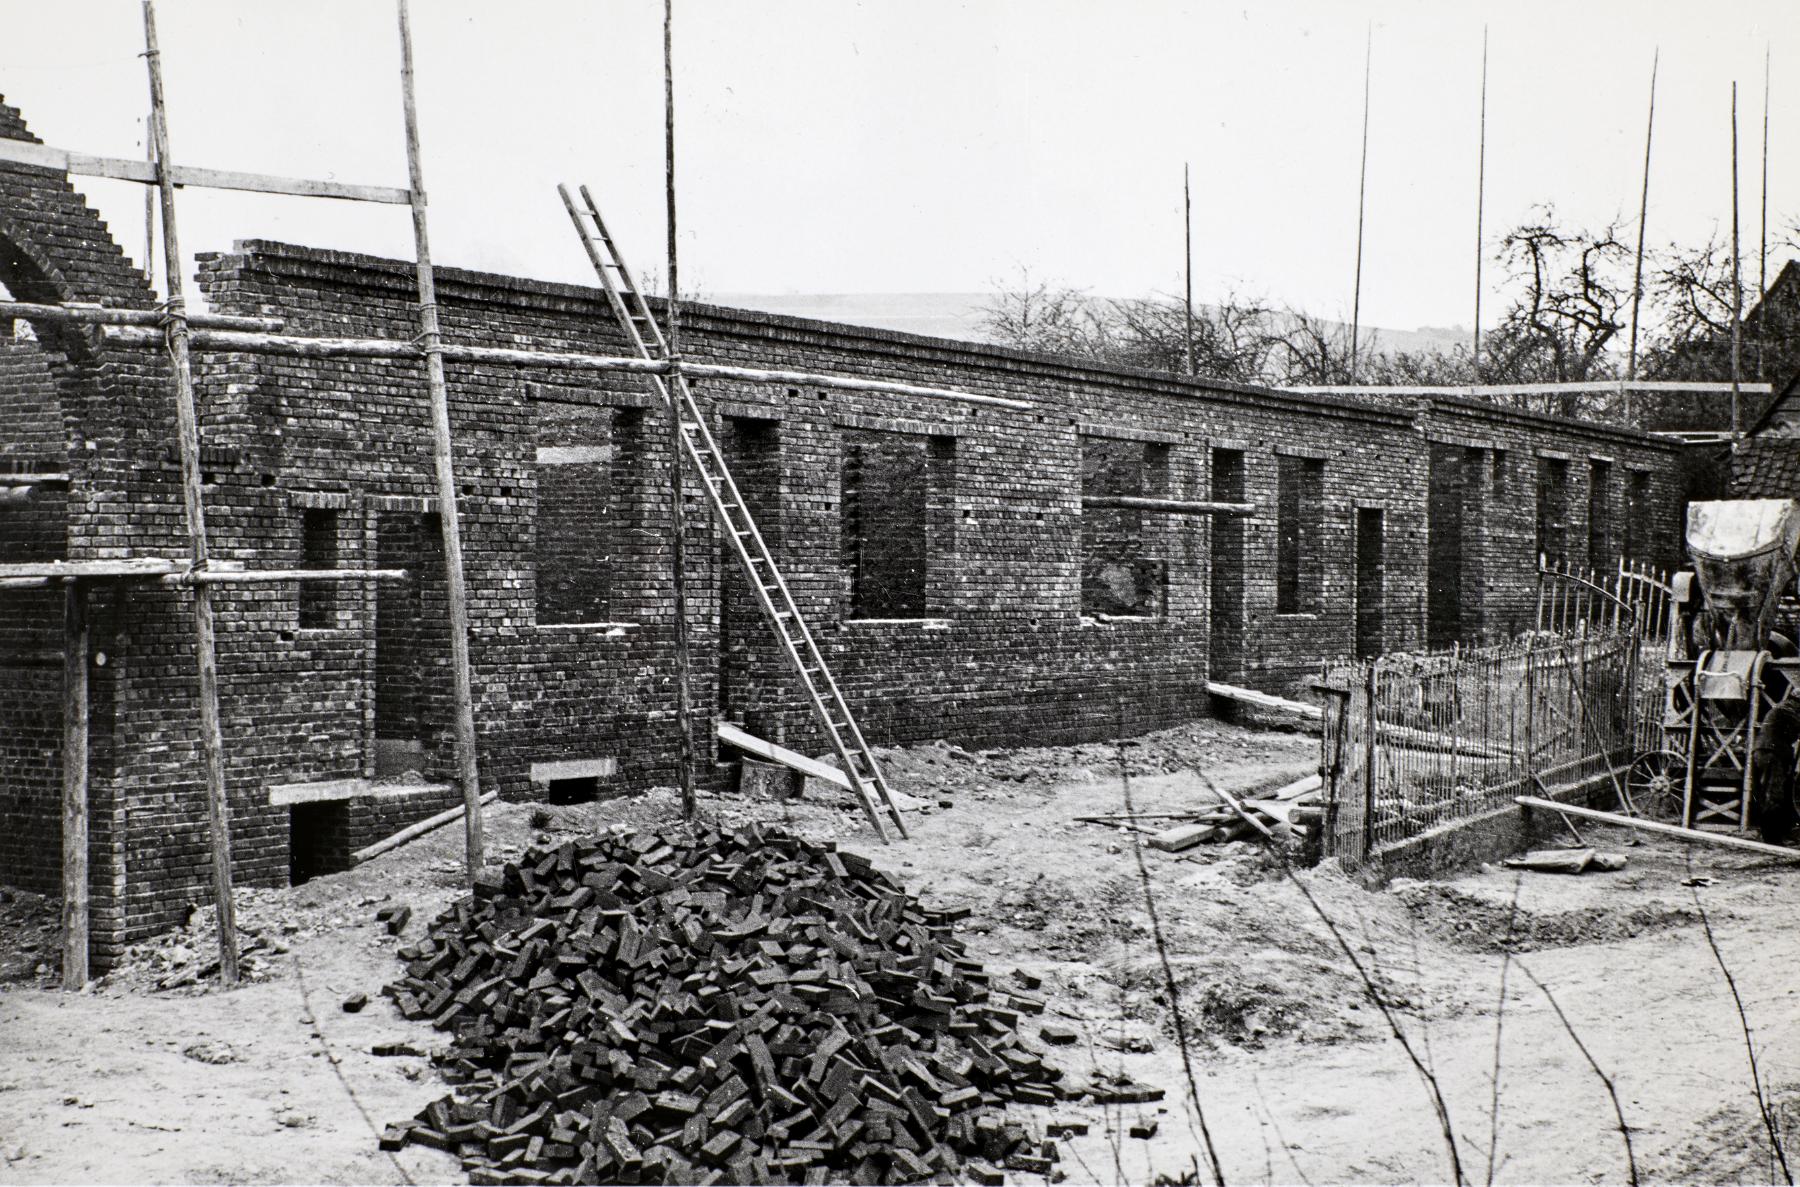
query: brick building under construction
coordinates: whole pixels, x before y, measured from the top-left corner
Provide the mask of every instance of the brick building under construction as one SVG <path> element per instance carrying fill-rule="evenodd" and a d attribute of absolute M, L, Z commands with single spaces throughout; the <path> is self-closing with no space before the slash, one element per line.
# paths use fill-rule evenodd
<path fill-rule="evenodd" d="M 1378 405 L 1133 370 L 842 325 L 697 305 L 682 311 L 687 358 L 880 378 L 1023 401 L 1025 410 L 887 394 L 706 380 L 697 391 L 734 474 L 871 743 L 948 739 L 979 746 L 1072 742 L 1154 729 L 1206 713 L 1208 679 L 1283 692 L 1300 687 L 1323 659 L 1502 636 L 1530 626 L 1537 555 L 1598 566 L 1673 559 L 1680 502 L 1674 444 L 1638 433 L 1435 396 Z M 218 587 L 219 697 L 238 882 L 266 886 L 344 866 L 354 848 L 461 801 L 452 785 L 449 648 L 422 365 L 415 359 L 306 358 L 210 351 L 195 361 L 212 558 L 256 568 L 406 570 L 406 580 Z M 674 725 L 667 418 L 640 378 L 460 362 L 449 371 L 482 788 L 510 799 L 574 799 L 672 781 Z M 142 562 L 146 572 L 186 551 L 165 354 L 72 324 L 23 323 L 0 343 L 0 560 Z M 206 897 L 208 857 L 188 587 L 123 578 L 93 584 L 88 660 L 90 855 L 94 955 L 100 965 Z M 59 882 L 63 601 L 54 587 L 0 589 L 0 882 L 53 891 Z M 696 714 L 816 754 L 821 738 L 754 600 L 695 491 L 688 556 Z M 280 319 L 286 333 L 411 338 L 417 298 L 412 264 L 254 240 L 200 259 L 199 286 L 213 312 Z M 153 310 L 155 297 L 62 172 L 0 162 L 0 281 L 15 300 Z M 451 343 L 619 354 L 621 329 L 597 289 L 441 269 L 437 302 Z M 722 786 L 730 757 L 701 729 L 703 776 Z M 1249 505 L 1237 514 L 1181 514 L 1130 500 Z M 0 105 L 0 139 L 31 139 L 16 111 Z"/>

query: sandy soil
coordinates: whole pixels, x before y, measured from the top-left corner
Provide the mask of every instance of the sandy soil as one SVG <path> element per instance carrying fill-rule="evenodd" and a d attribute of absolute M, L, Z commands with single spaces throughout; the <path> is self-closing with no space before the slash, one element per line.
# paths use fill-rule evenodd
<path fill-rule="evenodd" d="M 1607 1090 L 1525 969 L 1542 981 L 1616 1089 L 1644 1181 L 1781 1182 L 1752 1093 L 1738 1015 L 1700 923 L 1699 896 L 1742 995 L 1778 1119 L 1800 1126 L 1800 945 L 1794 940 L 1800 869 L 1724 850 L 1695 852 L 1594 829 L 1589 841 L 1630 856 L 1624 871 L 1572 877 L 1484 869 L 1452 881 L 1367 890 L 1328 870 L 1289 875 L 1260 845 L 1206 846 L 1188 860 L 1138 848 L 1130 831 L 1075 822 L 1078 815 L 1181 808 L 1204 794 L 1197 770 L 1229 789 L 1267 788 L 1313 769 L 1315 739 L 1206 722 L 1125 744 L 973 755 L 940 744 L 891 755 L 895 784 L 930 805 L 911 817 L 912 838 L 882 849 L 847 804 L 709 801 L 727 820 L 754 816 L 870 853 L 935 905 L 970 905 L 970 949 L 994 968 L 1026 968 L 1044 977 L 1051 1020 L 1081 1034 L 1056 1056 L 1072 1079 L 1121 1074 L 1165 1088 L 1163 1102 L 1122 1108 L 1070 1102 L 1037 1118 L 1087 1123 L 1088 1134 L 1066 1141 L 1062 1168 L 1073 1182 L 1145 1182 L 1205 1167 L 1165 977 L 1173 976 L 1198 1097 L 1228 1182 L 1444 1182 L 1453 1171 L 1427 1091 L 1358 975 L 1300 890 L 1334 921 L 1444 1095 L 1465 1178 L 1487 1179 L 1496 1025 L 1503 1024 L 1495 1182 L 1624 1182 L 1627 1158 Z M 252 981 L 228 993 L 193 978 L 212 950 L 206 911 L 186 931 L 145 945 L 121 969 L 78 996 L 47 986 L 55 904 L 20 894 L 0 906 L 0 1182 L 461 1182 L 452 1158 L 422 1149 L 379 1153 L 375 1135 L 444 1090 L 424 1055 L 373 1056 L 371 1046 L 398 1041 L 426 1053 L 444 1037 L 398 1017 L 377 991 L 399 968 L 376 910 L 409 902 L 421 922 L 460 891 L 459 830 L 450 828 L 360 868 L 292 889 L 246 893 L 240 913 L 259 938 Z M 489 810 L 493 855 L 617 821 L 656 825 L 676 816 L 670 795 L 547 810 L 505 805 Z M 360 1014 L 340 1008 L 355 991 L 372 998 Z M 1503 1014 L 1497 1007 L 1503 965 L 1510 983 Z M 1153 1138 L 1127 1135 L 1154 1120 Z"/>

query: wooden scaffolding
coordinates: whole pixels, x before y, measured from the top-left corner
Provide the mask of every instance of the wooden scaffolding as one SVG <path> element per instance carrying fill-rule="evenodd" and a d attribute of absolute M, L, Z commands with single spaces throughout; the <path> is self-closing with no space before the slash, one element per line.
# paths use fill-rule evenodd
<path fill-rule="evenodd" d="M 413 49 L 407 0 L 396 0 L 409 183 L 405 189 L 191 167 L 175 164 L 171 148 L 153 1 L 144 0 L 145 57 L 151 97 L 151 160 L 94 156 L 27 141 L 0 139 L 0 160 L 153 186 L 161 214 L 166 298 L 160 310 L 0 301 L 0 316 L 98 327 L 106 344 L 167 350 L 171 369 L 187 556 L 0 565 L 0 590 L 57 587 L 64 589 L 63 892 L 63 984 L 73 990 L 88 981 L 88 593 L 94 582 L 150 582 L 192 589 L 202 757 L 222 982 L 237 981 L 238 963 L 231 874 L 230 806 L 226 794 L 212 592 L 216 586 L 304 582 L 403 581 L 405 570 L 350 568 L 289 570 L 251 569 L 211 560 L 208 550 L 192 355 L 208 351 L 424 362 L 431 423 L 433 472 L 442 529 L 451 638 L 455 763 L 463 804 L 467 876 L 472 879 L 482 865 L 482 816 L 469 654 L 469 619 L 445 374 L 446 362 L 633 374 L 673 381 L 716 379 L 943 399 L 1016 410 L 1031 409 L 1029 402 L 863 377 L 721 365 L 682 359 L 484 347 L 444 343 L 438 317 L 413 79 Z M 283 334 L 279 319 L 211 314 L 186 308 L 174 191 L 189 186 L 408 206 L 414 230 L 418 331 L 414 339 L 344 338 Z M 9 488 L 49 476 L 7 476 Z M 678 475 L 682 462 L 678 451 L 670 460 Z M 885 837 L 871 805 L 870 819 Z"/>

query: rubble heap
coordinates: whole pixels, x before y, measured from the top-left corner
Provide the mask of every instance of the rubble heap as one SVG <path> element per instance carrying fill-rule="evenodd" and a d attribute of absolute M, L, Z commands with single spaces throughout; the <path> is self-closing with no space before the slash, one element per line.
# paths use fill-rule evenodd
<path fill-rule="evenodd" d="M 385 989 L 408 1018 L 427 1019 L 456 1037 L 439 1062 L 460 1089 L 384 1135 L 389 1149 L 411 1140 L 456 1152 L 473 1182 L 890 1183 L 952 1176 L 999 1183 L 999 1167 L 1048 1173 L 1057 1149 L 1004 1116 L 1007 1103 L 1049 1104 L 1061 1097 L 1060 1074 L 1016 1033 L 1021 1011 L 1042 1011 L 1041 999 L 995 985 L 952 934 L 955 912 L 930 911 L 862 857 L 753 825 L 729 832 L 703 828 L 675 836 L 621 831 L 538 851 L 478 879 L 473 894 L 450 906 L 420 942 L 399 949 L 408 973 Z"/>

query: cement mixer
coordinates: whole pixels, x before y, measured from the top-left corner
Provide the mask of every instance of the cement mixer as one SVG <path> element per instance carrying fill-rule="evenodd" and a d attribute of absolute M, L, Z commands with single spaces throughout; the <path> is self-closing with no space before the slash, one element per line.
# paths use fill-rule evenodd
<path fill-rule="evenodd" d="M 1671 786 L 1679 780 L 1682 825 L 1689 827 L 1757 828 L 1768 842 L 1783 840 L 1795 825 L 1796 744 L 1800 742 L 1800 655 L 1794 598 L 1800 566 L 1800 499 L 1694 502 L 1689 507 L 1685 540 L 1694 569 L 1675 578 L 1674 598 L 1683 628 L 1670 633 L 1664 725 Z"/>

